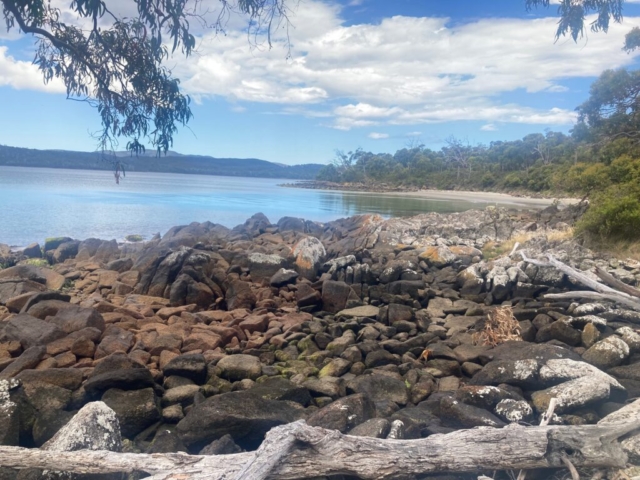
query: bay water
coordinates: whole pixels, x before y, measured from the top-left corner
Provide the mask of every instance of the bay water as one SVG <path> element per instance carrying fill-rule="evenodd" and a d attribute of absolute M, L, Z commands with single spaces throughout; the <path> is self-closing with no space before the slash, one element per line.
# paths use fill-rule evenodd
<path fill-rule="evenodd" d="M 105 171 L 55 169 L 13 167 L 0 167 L 0 242 L 14 246 L 25 246 L 32 242 L 42 242 L 46 237 L 65 236 L 81 239 L 92 237 L 121 240 L 127 235 L 138 234 L 148 239 L 156 233 L 163 233 L 173 226 L 197 222 L 209 221 L 231 227 L 238 225 L 257 212 L 263 212 L 273 224 L 283 216 L 293 216 L 323 222 L 357 214 L 374 213 L 387 217 L 396 216 L 408 216 L 429 212 L 454 212 L 483 207 L 496 203 L 450 199 L 433 199 L 399 195 L 286 188 L 277 186 L 292 180 L 137 172 L 131 172 L 117 185 L 111 172 Z"/>

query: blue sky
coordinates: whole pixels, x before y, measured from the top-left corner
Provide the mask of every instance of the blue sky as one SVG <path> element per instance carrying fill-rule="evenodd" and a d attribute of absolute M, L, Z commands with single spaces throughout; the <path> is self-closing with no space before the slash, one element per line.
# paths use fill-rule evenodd
<path fill-rule="evenodd" d="M 554 43 L 555 7 L 526 13 L 522 0 L 303 0 L 291 16 L 291 59 L 287 59 L 282 36 L 277 38 L 273 49 L 256 48 L 249 44 L 240 21 L 234 20 L 223 38 L 208 31 L 198 31 L 198 53 L 188 59 L 177 57 L 169 61 L 185 90 L 193 99 L 194 120 L 176 136 L 174 151 L 222 157 L 254 157 L 288 164 L 331 161 L 335 149 L 350 150 L 360 147 L 377 152 L 393 152 L 417 139 L 433 149 L 441 146 L 443 139 L 453 134 L 474 143 L 517 138 L 547 129 L 569 131 L 575 118 L 574 108 L 587 97 L 590 84 L 604 68 L 636 67 L 636 58 L 620 51 L 625 32 L 640 23 L 640 3 L 626 3 L 624 24 L 612 26 L 608 34 L 590 34 L 576 44 L 566 39 Z M 99 129 L 98 113 L 85 104 L 66 100 L 60 84 L 44 85 L 31 60 L 33 39 L 5 33 L 0 25 L 0 144 L 33 148 L 92 150 L 96 147 L 90 133 Z M 126 13 L 131 0 L 107 0 L 108 4 Z M 69 1 L 54 0 L 64 11 Z M 214 8 L 218 0 L 208 0 Z"/>

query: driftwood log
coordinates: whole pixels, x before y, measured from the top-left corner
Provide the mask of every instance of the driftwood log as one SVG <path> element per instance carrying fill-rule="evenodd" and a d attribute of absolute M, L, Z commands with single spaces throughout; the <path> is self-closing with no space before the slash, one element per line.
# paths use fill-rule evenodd
<path fill-rule="evenodd" d="M 557 260 L 551 255 L 546 256 L 547 260 L 545 261 L 529 258 L 525 251 L 518 252 L 524 261 L 533 265 L 541 267 L 554 267 L 572 278 L 576 281 L 594 291 L 575 291 L 556 294 L 547 294 L 543 298 L 554 299 L 581 298 L 593 300 L 605 300 L 621 304 L 636 311 L 640 311 L 640 298 L 625 292 L 617 290 L 590 277 L 584 273 L 569 266 Z"/>
<path fill-rule="evenodd" d="M 269 479 L 289 480 L 334 475 L 351 475 L 370 480 L 408 479 L 433 472 L 475 472 L 483 470 L 499 470 L 549 468 L 565 468 L 567 458 L 575 467 L 624 468 L 628 459 L 617 440 L 640 427 L 640 421 L 601 425 L 525 427 L 514 425 L 500 429 L 487 427 L 459 431 L 444 435 L 435 435 L 419 440 L 384 440 L 343 435 L 338 432 L 309 426 L 303 420 L 272 429 L 257 452 L 214 456 L 202 456 L 182 454 L 125 454 L 103 451 L 52 452 L 14 447 L 0 447 L 0 465 L 17 469 L 36 468 L 82 474 L 128 472 L 146 472 L 155 480 L 227 480 L 241 478 L 256 480 Z"/>

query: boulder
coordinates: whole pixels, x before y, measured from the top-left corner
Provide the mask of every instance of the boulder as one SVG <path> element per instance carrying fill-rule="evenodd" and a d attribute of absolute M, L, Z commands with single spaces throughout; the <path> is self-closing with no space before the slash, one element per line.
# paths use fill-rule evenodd
<path fill-rule="evenodd" d="M 19 314 L 10 320 L 5 326 L 3 335 L 6 339 L 18 341 L 25 348 L 47 344 L 55 340 L 62 338 L 66 336 L 65 332 L 55 325 L 44 321 L 27 314 Z"/>
<path fill-rule="evenodd" d="M 295 270 L 289 270 L 284 268 L 280 268 L 270 279 L 270 286 L 278 288 L 291 284 L 295 284 L 296 280 L 299 275 Z"/>
<path fill-rule="evenodd" d="M 60 290 L 66 281 L 65 277 L 48 268 L 43 268 L 31 265 L 18 265 L 0 271 L 0 280 L 11 279 L 29 280 L 43 285 L 50 290 Z"/>
<path fill-rule="evenodd" d="M 337 400 L 322 408 L 307 418 L 307 423 L 312 426 L 316 426 L 345 433 L 356 426 L 375 417 L 376 413 L 375 405 L 368 395 L 360 394 L 355 394 Z"/>
<path fill-rule="evenodd" d="M 532 401 L 534 406 L 538 412 L 542 413 L 546 411 L 552 398 L 556 398 L 557 402 L 555 412 L 559 414 L 570 412 L 583 407 L 608 399 L 610 394 L 610 385 L 597 378 L 587 377 L 580 377 L 542 391 L 532 393 Z"/>
<path fill-rule="evenodd" d="M 348 434 L 352 436 L 357 436 L 377 438 L 382 439 L 386 438 L 389 433 L 390 428 L 390 424 L 389 420 L 381 418 L 373 418 L 358 425 L 349 431 Z"/>
<path fill-rule="evenodd" d="M 22 252 L 23 255 L 28 258 L 42 258 L 42 251 L 40 245 L 37 243 L 32 243 L 26 247 Z"/>
<path fill-rule="evenodd" d="M 199 449 L 212 441 L 229 434 L 238 445 L 245 447 L 257 447 L 262 441 L 266 433 L 273 427 L 298 420 L 301 412 L 286 402 L 265 399 L 253 394 L 249 391 L 244 391 L 227 393 L 211 397 L 191 409 L 184 419 L 177 424 L 177 432 L 186 445 L 192 448 Z"/>
<path fill-rule="evenodd" d="M 629 356 L 630 352 L 629 346 L 619 337 L 613 335 L 603 340 L 596 343 L 592 346 L 583 354 L 582 358 L 586 361 L 599 368 L 604 370 L 618 366 L 624 363 Z"/>
<path fill-rule="evenodd" d="M 43 346 L 34 346 L 26 349 L 22 353 L 17 359 L 13 361 L 0 371 L 0 379 L 8 379 L 16 376 L 22 371 L 35 368 L 46 355 L 46 348 Z"/>
<path fill-rule="evenodd" d="M 409 400 L 409 392 L 404 381 L 390 376 L 377 374 L 359 376 L 355 378 L 347 383 L 347 392 L 365 394 L 375 402 L 384 401 L 391 401 L 399 405 L 406 405 Z"/>
<path fill-rule="evenodd" d="M 323 283 L 322 290 L 322 296 L 323 310 L 332 313 L 337 313 L 346 308 L 347 302 L 350 298 L 357 298 L 357 297 L 350 286 L 343 282 L 328 280 Z"/>
<path fill-rule="evenodd" d="M 532 359 L 524 360 L 499 360 L 490 362 L 469 381 L 470 385 L 494 385 L 507 384 L 525 388 L 531 388 L 539 385 L 538 372 L 540 367 L 537 361 Z"/>
<path fill-rule="evenodd" d="M 54 253 L 47 252 L 47 256 L 51 261 L 53 263 L 63 263 L 65 260 L 74 258 L 77 255 L 80 242 L 78 241 L 69 241 L 61 244 L 52 252 Z"/>
<path fill-rule="evenodd" d="M 297 385 L 282 377 L 270 377 L 258 383 L 251 389 L 251 393 L 264 399 L 269 400 L 279 400 L 296 402 L 305 407 L 311 403 L 312 399 L 308 390 L 301 386 Z"/>
<path fill-rule="evenodd" d="M 102 401 L 115 412 L 117 418 L 121 429 L 122 435 L 128 438 L 132 438 L 139 433 L 160 419 L 160 412 L 153 388 L 147 388 L 127 391 L 113 388 L 106 391 L 102 396 Z"/>
<path fill-rule="evenodd" d="M 88 394 L 92 395 L 99 394 L 110 389 L 132 390 L 141 389 L 154 386 L 155 382 L 151 373 L 148 369 L 144 368 L 128 368 L 117 370 L 112 370 L 102 373 L 95 374 L 88 379 L 84 384 L 84 388 Z"/>
<path fill-rule="evenodd" d="M 534 419 L 533 410 L 529 404 L 529 403 L 523 400 L 504 399 L 497 404 L 494 411 L 497 416 L 503 420 L 510 423 L 532 423 Z"/>
<path fill-rule="evenodd" d="M 259 359 L 256 357 L 249 355 L 237 354 L 224 357 L 218 362 L 217 367 L 221 369 L 221 377 L 233 382 L 245 379 L 255 380 L 262 375 L 262 366 Z"/>
<path fill-rule="evenodd" d="M 93 308 L 85 308 L 75 305 L 70 305 L 69 307 L 59 310 L 54 317 L 48 319 L 49 323 L 56 325 L 64 332 L 68 334 L 87 328 L 96 328 L 102 332 L 105 328 L 105 321 L 101 314 Z"/>
<path fill-rule="evenodd" d="M 300 241 L 294 246 L 293 255 L 295 258 L 295 268 L 301 276 L 310 280 L 315 280 L 319 269 L 323 262 L 326 256 L 326 251 L 324 246 L 321 241 L 314 237 L 306 237 Z"/>
<path fill-rule="evenodd" d="M 248 265 L 252 281 L 259 283 L 265 280 L 270 280 L 279 270 L 287 268 L 289 263 L 287 259 L 279 255 L 274 254 L 252 253 L 248 257 Z"/>
<path fill-rule="evenodd" d="M 199 384 L 205 383 L 207 376 L 207 363 L 205 357 L 201 354 L 184 354 L 173 359 L 162 369 L 165 376 L 175 375 L 188 378 Z"/>
<path fill-rule="evenodd" d="M 228 310 L 245 309 L 251 310 L 255 305 L 257 300 L 255 295 L 252 291 L 249 283 L 239 280 L 233 280 L 229 285 L 225 294 L 225 298 Z"/>
<path fill-rule="evenodd" d="M 0 379 L 0 446 L 19 446 L 20 423 L 18 410 L 18 405 L 12 401 L 10 392 L 20 386 L 20 382 L 14 379 L 7 380 L 5 379 Z"/>

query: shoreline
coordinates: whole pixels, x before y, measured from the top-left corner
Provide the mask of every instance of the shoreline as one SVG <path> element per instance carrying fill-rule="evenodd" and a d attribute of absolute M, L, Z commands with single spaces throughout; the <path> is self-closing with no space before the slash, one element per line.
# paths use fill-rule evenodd
<path fill-rule="evenodd" d="M 368 186 L 357 184 L 336 184 L 329 182 L 300 181 L 295 183 L 280 184 L 279 187 L 288 188 L 295 188 L 315 190 L 336 191 L 355 194 L 376 194 L 388 196 L 405 197 L 447 201 L 463 200 L 472 203 L 498 203 L 525 206 L 536 206 L 543 208 L 552 204 L 557 200 L 562 207 L 578 204 L 581 199 L 568 197 L 537 197 L 526 195 L 516 195 L 508 193 L 496 192 L 461 190 L 443 190 L 427 189 L 403 190 L 398 187 L 384 187 Z"/>

